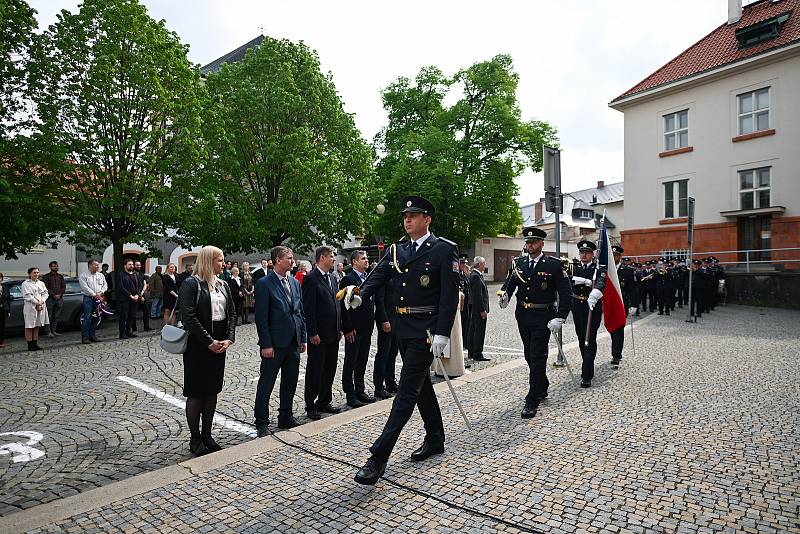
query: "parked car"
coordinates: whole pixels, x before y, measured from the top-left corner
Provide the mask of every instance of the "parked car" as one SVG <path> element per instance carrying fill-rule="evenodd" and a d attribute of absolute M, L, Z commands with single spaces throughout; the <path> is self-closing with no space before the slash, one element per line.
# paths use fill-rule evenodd
<path fill-rule="evenodd" d="M 63 297 L 63 305 L 58 326 L 61 331 L 72 328 L 80 329 L 83 318 L 83 311 L 82 306 L 83 298 L 78 279 L 74 277 L 65 278 L 66 291 Z M 4 290 L 9 291 L 11 298 L 11 315 L 6 322 L 6 333 L 16 333 L 24 331 L 23 308 L 23 300 L 21 290 L 21 285 L 24 280 L 7 280 L 3 282 Z M 99 320 L 98 328 L 102 322 L 102 315 Z"/>

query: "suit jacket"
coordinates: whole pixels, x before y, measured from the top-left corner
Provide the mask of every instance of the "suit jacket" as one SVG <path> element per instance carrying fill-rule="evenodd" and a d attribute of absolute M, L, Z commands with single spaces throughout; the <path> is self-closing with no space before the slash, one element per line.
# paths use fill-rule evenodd
<path fill-rule="evenodd" d="M 489 312 L 489 302 L 488 289 L 481 273 L 474 269 L 472 269 L 470 273 L 469 282 L 469 288 L 471 307 L 471 314 L 474 316 L 480 316 L 480 312 Z"/>
<path fill-rule="evenodd" d="M 279 277 L 274 271 L 270 271 L 267 275 L 258 280 L 255 286 L 255 319 L 261 348 L 284 348 L 289 346 L 294 342 L 299 345 L 307 342 L 306 325 L 303 313 L 303 305 L 301 288 L 298 282 L 292 277 L 288 277 L 292 295 L 291 301 L 289 301 Z"/>
<path fill-rule="evenodd" d="M 344 306 L 344 299 L 341 302 L 342 331 L 346 333 L 355 330 L 358 336 L 371 336 L 373 330 L 373 326 L 375 321 L 382 323 L 388 321 L 383 304 L 383 297 L 380 293 L 370 294 L 371 295 L 362 296 L 363 300 L 362 304 L 356 309 L 347 310 Z M 352 285 L 359 286 L 361 283 L 361 279 L 358 273 L 354 269 L 347 273 L 340 283 L 340 288 L 344 288 Z"/>
<path fill-rule="evenodd" d="M 2 287 L 2 293 L 0 296 L 0 302 L 2 303 L 3 313 L 7 314 L 10 313 L 11 307 L 11 297 L 9 289 L 7 286 L 0 284 Z"/>
<path fill-rule="evenodd" d="M 135 272 L 132 272 L 136 281 L 134 286 L 129 275 L 126 271 L 122 271 L 118 278 L 118 284 L 117 301 L 130 301 L 130 297 L 133 295 L 140 294 L 144 286 L 144 281 L 140 274 Z"/>
<path fill-rule="evenodd" d="M 266 274 L 265 270 L 261 267 L 256 268 L 251 274 L 254 286 L 262 277 L 264 277 Z"/>
<path fill-rule="evenodd" d="M 320 271 L 316 267 L 304 277 L 302 285 L 303 308 L 305 315 L 307 334 L 308 338 L 319 335 L 323 343 L 338 342 L 341 329 L 341 312 L 340 305 L 335 296 L 337 285 L 334 277 L 330 274 L 331 284 L 327 283 Z"/>
<path fill-rule="evenodd" d="M 456 244 L 446 239 L 439 238 L 431 234 L 413 256 L 407 243 L 392 245 L 367 282 L 362 289 L 362 297 L 378 294 L 379 289 L 385 284 L 390 283 L 393 304 L 399 307 L 430 307 L 435 310 L 424 314 L 397 314 L 393 324 L 393 330 L 398 339 L 425 339 L 429 330 L 432 335 L 450 336 L 458 309 L 459 269 Z"/>

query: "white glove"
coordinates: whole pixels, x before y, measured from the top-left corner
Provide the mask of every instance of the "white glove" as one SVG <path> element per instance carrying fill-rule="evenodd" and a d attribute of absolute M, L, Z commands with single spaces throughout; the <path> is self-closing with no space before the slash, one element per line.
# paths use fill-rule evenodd
<path fill-rule="evenodd" d="M 431 351 L 435 357 L 442 357 L 446 347 L 450 341 L 448 336 L 438 335 L 434 336 L 431 346 Z"/>
<path fill-rule="evenodd" d="M 632 315 L 636 313 L 637 309 L 636 307 L 629 307 L 628 310 L 629 315 Z"/>
<path fill-rule="evenodd" d="M 574 285 L 584 285 L 588 287 L 591 287 L 592 283 L 591 279 L 583 278 L 584 277 L 573 276 L 572 280 Z"/>
<path fill-rule="evenodd" d="M 357 286 L 352 285 L 346 287 L 346 291 L 344 299 L 344 303 L 347 310 L 354 309 L 360 306 L 362 302 L 362 299 L 359 294 Z"/>
<path fill-rule="evenodd" d="M 593 310 L 597 302 L 602 298 L 603 294 L 599 289 L 593 289 L 590 293 L 587 299 L 587 303 L 590 310 Z"/>
<path fill-rule="evenodd" d="M 510 298 L 507 292 L 503 292 L 503 295 L 500 297 L 499 301 L 499 305 L 501 309 L 504 309 L 508 306 Z"/>
<path fill-rule="evenodd" d="M 551 331 L 551 332 L 555 333 L 561 328 L 565 321 L 565 319 L 559 318 L 553 318 L 548 322 L 547 326 Z"/>

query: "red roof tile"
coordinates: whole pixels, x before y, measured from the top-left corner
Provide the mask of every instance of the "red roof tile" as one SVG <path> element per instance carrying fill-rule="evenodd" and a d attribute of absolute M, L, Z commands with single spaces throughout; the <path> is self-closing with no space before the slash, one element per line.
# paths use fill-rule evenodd
<path fill-rule="evenodd" d="M 612 103 L 635 94 L 672 82 L 692 76 L 714 68 L 733 63 L 800 41 L 800 9 L 800 0 L 782 0 L 775 2 L 771 0 L 760 0 L 744 6 L 741 20 L 733 25 L 723 24 L 633 87 L 613 100 Z M 775 38 L 744 49 L 739 49 L 735 33 L 737 29 L 744 28 L 794 10 L 795 11 L 782 26 L 779 35 Z"/>

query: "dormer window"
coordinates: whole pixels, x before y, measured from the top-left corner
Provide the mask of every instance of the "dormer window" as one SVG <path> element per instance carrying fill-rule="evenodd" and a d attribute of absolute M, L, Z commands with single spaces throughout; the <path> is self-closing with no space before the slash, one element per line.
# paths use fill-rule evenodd
<path fill-rule="evenodd" d="M 739 49 L 744 49 L 774 38 L 778 36 L 781 30 L 782 25 L 789 19 L 791 12 L 788 12 L 755 24 L 736 30 L 735 35 L 738 42 Z"/>
<path fill-rule="evenodd" d="M 590 210 L 578 210 L 578 217 L 582 219 L 589 219 L 593 218 L 593 212 Z"/>

